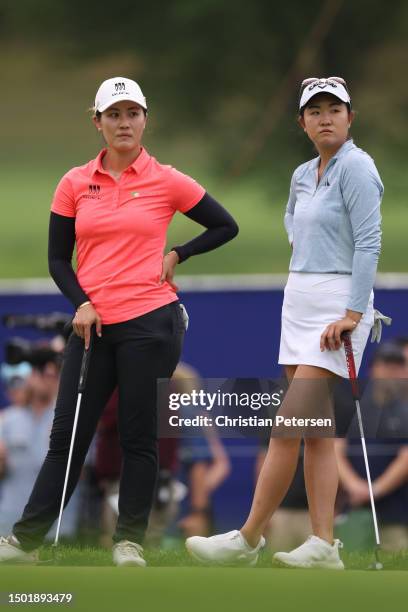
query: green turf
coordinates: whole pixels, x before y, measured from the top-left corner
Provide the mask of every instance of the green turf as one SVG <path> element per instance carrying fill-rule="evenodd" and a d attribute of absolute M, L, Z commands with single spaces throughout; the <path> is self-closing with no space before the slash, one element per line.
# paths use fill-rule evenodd
<path fill-rule="evenodd" d="M 123 612 L 130 610 L 146 612 L 160 610 L 189 611 L 193 612 L 227 610 L 273 610 L 286 611 L 349 610 L 368 611 L 405 609 L 407 586 L 408 553 L 397 555 L 383 554 L 385 570 L 381 572 L 365 571 L 371 560 L 371 554 L 343 555 L 349 570 L 344 572 L 309 570 L 289 570 L 273 567 L 270 554 L 264 553 L 257 568 L 204 568 L 192 562 L 183 550 L 171 551 L 146 551 L 149 568 L 112 568 L 110 552 L 93 549 L 77 549 L 61 546 L 59 550 L 59 564 L 38 566 L 0 566 L 1 592 L 35 593 L 49 592 L 74 593 L 72 608 L 79 611 L 112 611 Z M 50 558 L 50 548 L 42 550 L 42 559 Z M 59 606 L 47 604 L 47 608 Z"/>
<path fill-rule="evenodd" d="M 290 255 L 290 250 L 283 227 L 283 214 L 287 193 L 287 187 L 285 178 L 271 176 L 270 182 L 251 180 L 242 181 L 225 185 L 204 177 L 200 179 L 208 188 L 234 215 L 240 225 L 240 234 L 234 241 L 215 252 L 191 259 L 181 266 L 178 272 L 183 274 L 214 273 L 279 273 L 286 272 Z M 3 206 L 2 217 L 2 256 L 0 260 L 0 278 L 48 277 L 46 256 L 49 207 L 54 188 L 65 168 L 59 165 L 50 165 L 46 171 L 40 168 L 17 169 L 13 165 L 3 174 L 2 181 Z M 406 258 L 401 257 L 406 245 L 406 226 L 401 221 L 405 216 L 405 205 L 398 192 L 385 199 L 383 210 L 383 250 L 379 267 L 380 271 L 402 272 L 407 270 Z M 168 246 L 181 243 L 199 233 L 199 227 L 181 215 L 176 215 L 169 233 Z"/>
<path fill-rule="evenodd" d="M 100 548 L 82 546 L 78 547 L 60 544 L 58 548 L 57 557 L 58 565 L 70 566 L 75 565 L 82 566 L 108 566 L 112 565 L 111 551 Z M 169 548 L 149 548 L 145 550 L 145 557 L 149 566 L 161 567 L 170 566 L 200 566 L 188 554 L 183 545 L 177 540 L 169 540 L 167 545 Z M 363 570 L 368 568 L 373 559 L 372 551 L 356 552 L 348 552 L 344 549 L 341 554 L 348 569 L 353 570 Z M 381 557 L 385 570 L 408 570 L 408 550 L 398 553 L 381 552 Z M 268 568 L 273 566 L 272 551 L 262 551 L 256 568 Z M 52 547 L 45 546 L 40 549 L 40 561 L 44 563 L 52 559 Z"/>

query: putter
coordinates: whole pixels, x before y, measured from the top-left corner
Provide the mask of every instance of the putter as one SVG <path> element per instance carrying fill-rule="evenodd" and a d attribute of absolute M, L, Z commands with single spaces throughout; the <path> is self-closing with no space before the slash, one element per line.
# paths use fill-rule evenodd
<path fill-rule="evenodd" d="M 355 402 L 361 441 L 363 452 L 369 492 L 373 521 L 376 545 L 374 551 L 375 557 L 375 561 L 370 567 L 370 569 L 380 570 L 384 568 L 379 558 L 379 553 L 381 545 L 375 505 L 370 472 L 367 453 L 363 424 L 360 407 L 360 395 L 353 353 L 350 332 L 345 332 L 342 336 L 345 352 L 348 371 L 352 391 L 352 395 Z"/>
<path fill-rule="evenodd" d="M 63 511 L 65 502 L 66 492 L 69 476 L 71 462 L 79 414 L 80 407 L 82 399 L 82 395 L 85 389 L 86 381 L 88 372 L 91 353 L 93 344 L 94 332 L 94 324 L 91 328 L 90 342 L 88 350 L 84 348 L 81 365 L 78 386 L 78 394 L 75 413 L 70 445 L 64 484 L 60 508 L 56 532 L 55 538 L 51 548 L 52 550 L 52 560 L 55 564 L 57 557 L 56 553 L 59 542 L 59 536 Z"/>

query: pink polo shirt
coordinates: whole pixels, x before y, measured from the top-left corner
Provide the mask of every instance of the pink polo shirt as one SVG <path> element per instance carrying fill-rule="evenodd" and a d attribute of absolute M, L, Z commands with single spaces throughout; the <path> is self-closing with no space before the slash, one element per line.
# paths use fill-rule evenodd
<path fill-rule="evenodd" d="M 123 322 L 139 316 L 178 299 L 175 293 L 167 282 L 159 284 L 168 225 L 176 211 L 186 212 L 199 202 L 205 193 L 204 188 L 188 176 L 167 165 L 162 165 L 143 148 L 136 161 L 123 172 L 119 180 L 115 180 L 103 167 L 101 161 L 107 149 L 102 150 L 95 159 L 82 166 L 74 168 L 64 175 L 57 187 L 50 210 L 60 215 L 75 218 L 77 269 L 78 281 L 100 315 L 104 324 Z"/>

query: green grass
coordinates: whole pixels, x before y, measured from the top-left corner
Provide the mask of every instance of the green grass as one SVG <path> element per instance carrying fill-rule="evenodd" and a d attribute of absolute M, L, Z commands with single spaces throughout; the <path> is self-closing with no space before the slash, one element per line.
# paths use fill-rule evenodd
<path fill-rule="evenodd" d="M 373 557 L 369 554 L 343 555 L 349 570 L 344 572 L 290 570 L 272 567 L 270 554 L 265 553 L 256 568 L 236 568 L 202 567 L 192 562 L 183 550 L 165 551 L 150 550 L 145 553 L 149 565 L 148 569 L 112 567 L 110 551 L 61 546 L 58 555 L 59 565 L 21 566 L 0 566 L 1 591 L 22 593 L 67 592 L 74 594 L 73 609 L 79 611 L 168 611 L 217 612 L 221 610 L 248 611 L 267 610 L 315 612 L 325 609 L 336 611 L 368 611 L 404 609 L 406 598 L 408 552 L 400 555 L 383 554 L 385 570 L 381 572 L 364 571 Z M 42 559 L 50 558 L 50 548 L 43 548 Z"/>
<path fill-rule="evenodd" d="M 286 272 L 290 256 L 290 250 L 283 227 L 283 214 L 287 193 L 286 185 L 282 179 L 271 176 L 270 182 L 249 180 L 227 185 L 219 185 L 210 179 L 199 178 L 206 186 L 232 213 L 240 225 L 240 234 L 235 240 L 218 251 L 191 259 L 180 267 L 179 274 L 191 274 L 279 273 Z M 48 221 L 50 201 L 57 182 L 65 168 L 50 166 L 46 172 L 34 168 L 17 170 L 12 166 L 4 174 L 2 182 L 3 207 L 2 218 L 2 257 L 0 261 L 0 278 L 47 277 L 48 273 L 46 257 Z M 385 200 L 383 211 L 383 250 L 380 262 L 380 271 L 407 272 L 406 258 L 400 257 L 406 246 L 406 226 L 401 221 L 405 216 L 405 204 L 395 195 L 392 201 Z M 199 227 L 181 215 L 176 215 L 169 232 L 168 246 L 179 244 L 199 233 Z"/>
<path fill-rule="evenodd" d="M 87 547 L 76 547 L 62 544 L 58 546 L 56 558 L 58 566 L 112 566 L 112 551 L 101 548 Z M 200 567 L 199 563 L 195 562 L 188 554 L 183 545 L 176 541 L 172 541 L 168 550 L 160 548 L 145 549 L 145 557 L 149 566 L 160 567 L 176 567 L 195 566 Z M 370 551 L 358 552 L 348 552 L 342 551 L 341 555 L 348 570 L 366 570 L 372 562 L 374 554 Z M 380 556 L 385 570 L 408 570 L 408 550 L 397 553 L 381 552 Z M 256 569 L 273 567 L 272 552 L 268 551 L 262 551 Z M 46 563 L 52 559 L 52 547 L 44 546 L 40 551 L 40 562 Z"/>

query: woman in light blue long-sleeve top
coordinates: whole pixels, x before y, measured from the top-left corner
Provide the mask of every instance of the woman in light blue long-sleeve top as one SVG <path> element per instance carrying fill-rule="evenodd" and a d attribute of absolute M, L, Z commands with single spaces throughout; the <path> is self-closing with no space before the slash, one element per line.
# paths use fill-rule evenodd
<path fill-rule="evenodd" d="M 351 331 L 357 372 L 374 319 L 373 287 L 380 250 L 381 230 L 380 204 L 383 192 L 383 186 L 373 160 L 353 143 L 348 133 L 354 117 L 347 85 L 343 79 L 331 77 L 326 79 L 308 79 L 302 83 L 299 107 L 299 123 L 317 150 L 319 156 L 299 166 L 293 174 L 285 218 L 285 225 L 293 251 L 290 263 L 290 272 L 284 295 L 279 363 L 285 366 L 287 376 L 291 383 L 278 413 L 294 422 L 293 418 L 322 417 L 332 416 L 330 381 L 337 376 L 348 377 L 345 355 L 341 347 L 341 333 Z M 186 546 L 196 558 L 208 562 L 227 563 L 237 561 L 254 565 L 264 541 L 263 533 L 274 511 L 278 508 L 290 485 L 296 469 L 301 439 L 305 442 L 304 466 L 312 535 L 299 547 L 288 553 L 276 553 L 275 560 L 287 566 L 344 569 L 339 554 L 340 541 L 333 539 L 334 504 L 338 486 L 338 476 L 334 445 L 335 426 L 332 418 L 332 425 L 320 428 L 291 426 L 278 428 L 275 422 L 266 458 L 259 477 L 250 514 L 241 530 L 208 538 L 189 538 Z"/>

